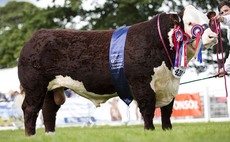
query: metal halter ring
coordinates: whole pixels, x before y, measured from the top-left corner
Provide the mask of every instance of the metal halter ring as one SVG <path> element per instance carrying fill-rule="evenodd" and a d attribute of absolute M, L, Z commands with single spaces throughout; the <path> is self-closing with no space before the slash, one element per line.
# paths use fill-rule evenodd
<path fill-rule="evenodd" d="M 175 36 L 177 40 L 178 41 L 182 41 L 183 39 L 183 33 L 181 29 L 177 29 L 175 32 Z"/>
<path fill-rule="evenodd" d="M 200 32 L 201 36 L 203 34 L 204 30 L 202 26 L 198 24 L 197 24 L 193 26 L 191 30 L 191 32 L 192 36 L 196 37 L 198 32 Z"/>

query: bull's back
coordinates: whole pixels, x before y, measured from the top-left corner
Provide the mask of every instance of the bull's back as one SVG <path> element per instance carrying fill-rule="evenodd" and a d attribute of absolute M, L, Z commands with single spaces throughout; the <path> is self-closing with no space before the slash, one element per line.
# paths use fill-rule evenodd
<path fill-rule="evenodd" d="M 111 76 L 109 70 L 109 47 L 112 34 L 112 31 L 87 31 L 65 30 L 40 30 L 34 34 L 22 49 L 19 61 L 19 72 L 23 72 L 25 73 L 30 70 L 48 79 L 48 80 L 52 80 L 56 75 L 71 76 L 72 78 L 83 82 L 88 89 L 92 88 L 96 88 L 95 84 L 102 85 L 106 81 L 109 85 L 111 81 Z"/>

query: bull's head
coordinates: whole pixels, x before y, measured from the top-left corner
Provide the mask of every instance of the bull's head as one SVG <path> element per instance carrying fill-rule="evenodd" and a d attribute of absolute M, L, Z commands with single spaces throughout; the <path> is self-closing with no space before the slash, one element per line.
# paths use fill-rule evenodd
<path fill-rule="evenodd" d="M 184 28 L 184 29 L 186 33 L 192 37 L 193 37 L 192 30 L 194 25 L 200 25 L 202 28 L 203 32 L 202 36 L 202 40 L 204 47 L 204 48 L 208 48 L 212 47 L 216 44 L 218 43 L 218 38 L 217 34 L 212 31 L 209 26 L 209 20 L 207 16 L 208 15 L 206 15 L 192 6 L 191 5 L 186 7 L 185 8 L 183 16 Z"/>
<path fill-rule="evenodd" d="M 199 32 L 201 37 L 201 40 L 203 44 L 203 49 L 211 48 L 212 47 L 218 43 L 218 37 L 216 33 L 212 31 L 210 27 L 209 26 L 209 21 L 210 21 L 206 14 L 205 14 L 198 10 L 194 7 L 190 5 L 188 6 L 186 6 L 183 12 L 181 12 L 180 16 L 175 16 L 173 17 L 173 21 L 176 25 L 180 25 L 183 30 L 184 34 L 185 32 L 191 40 L 190 39 L 190 43 L 188 43 L 189 46 L 188 51 L 190 55 L 188 55 L 189 60 L 194 55 L 196 47 L 196 36 L 197 32 Z M 169 34 L 169 36 L 173 34 L 173 29 Z M 172 41 L 170 41 L 172 47 L 174 46 Z M 180 19 L 181 16 L 182 22 Z"/>

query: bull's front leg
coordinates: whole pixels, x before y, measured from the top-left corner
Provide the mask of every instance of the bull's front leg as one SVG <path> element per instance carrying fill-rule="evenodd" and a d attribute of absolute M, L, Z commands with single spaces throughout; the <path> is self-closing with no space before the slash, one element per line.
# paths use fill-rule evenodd
<path fill-rule="evenodd" d="M 154 113 L 155 109 L 155 100 L 153 96 L 149 97 L 147 99 L 141 100 L 139 104 L 140 104 L 139 108 L 144 120 L 144 128 L 148 130 L 154 130 L 155 128 L 153 124 Z"/>
<path fill-rule="evenodd" d="M 43 119 L 45 127 L 45 132 L 48 133 L 54 133 L 55 131 L 56 114 L 59 109 L 61 104 L 59 105 L 58 106 L 55 102 L 54 96 L 54 92 L 52 91 L 50 91 L 46 94 L 42 108 Z M 55 94 L 58 95 L 63 96 L 64 91 L 62 92 L 57 92 L 59 93 L 63 93 L 63 94 Z"/>
<path fill-rule="evenodd" d="M 153 124 L 153 120 L 155 108 L 155 104 L 156 102 L 155 95 L 151 92 L 154 92 L 149 88 L 150 89 L 146 89 L 147 87 L 145 87 L 141 86 L 144 88 L 142 88 L 140 88 L 133 92 L 139 108 L 141 113 L 144 120 L 144 129 L 149 130 L 154 130 L 155 128 Z"/>
<path fill-rule="evenodd" d="M 172 126 L 170 118 L 171 116 L 173 107 L 174 99 L 173 99 L 170 104 L 166 105 L 168 106 L 161 107 L 161 114 L 162 128 L 164 130 L 168 130 L 172 129 Z"/>

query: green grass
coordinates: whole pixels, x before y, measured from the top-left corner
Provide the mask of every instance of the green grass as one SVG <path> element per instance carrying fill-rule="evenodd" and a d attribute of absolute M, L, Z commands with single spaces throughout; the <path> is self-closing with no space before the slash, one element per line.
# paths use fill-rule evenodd
<path fill-rule="evenodd" d="M 28 137 L 24 137 L 24 130 L 14 130 L 0 131 L 0 142 L 230 142 L 230 122 L 212 122 L 208 123 L 173 123 L 173 130 L 169 131 L 163 131 L 160 124 L 155 125 L 157 130 L 152 131 L 148 131 L 144 130 L 142 125 L 128 126 L 104 126 L 82 127 L 84 128 L 78 127 L 56 128 L 56 135 L 48 135 L 48 136 L 44 134 L 44 128 L 37 129 L 37 133 L 36 136 Z"/>

